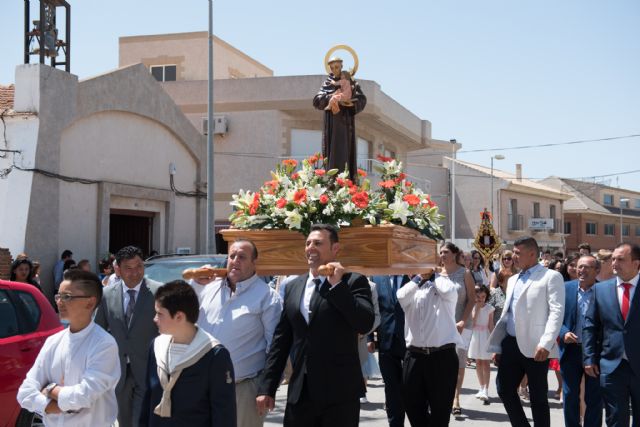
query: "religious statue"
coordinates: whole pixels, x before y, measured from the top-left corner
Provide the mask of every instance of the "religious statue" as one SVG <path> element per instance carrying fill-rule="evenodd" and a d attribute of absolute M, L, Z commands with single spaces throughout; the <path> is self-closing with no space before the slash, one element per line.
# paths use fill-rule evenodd
<path fill-rule="evenodd" d="M 355 127 L 355 115 L 365 108 L 367 100 L 360 87 L 353 77 L 357 71 L 358 61 L 354 50 L 345 45 L 341 45 L 331 48 L 325 58 L 325 63 L 328 75 L 319 91 L 312 100 L 315 108 L 324 111 L 324 121 L 322 147 L 322 154 L 328 160 L 328 169 L 348 170 L 351 179 L 355 181 L 357 166 L 357 161 Z M 354 67 L 349 71 L 343 71 L 343 60 L 338 57 L 329 57 L 336 49 L 344 49 L 350 52 L 354 59 Z"/>

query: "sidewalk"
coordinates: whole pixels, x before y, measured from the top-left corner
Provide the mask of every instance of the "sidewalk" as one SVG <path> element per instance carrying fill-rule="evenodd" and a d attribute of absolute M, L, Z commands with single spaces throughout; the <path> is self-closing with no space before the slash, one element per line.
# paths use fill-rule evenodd
<path fill-rule="evenodd" d="M 474 367 L 467 367 L 461 397 L 462 415 L 457 417 L 451 416 L 450 426 L 506 426 L 510 425 L 503 405 L 497 395 L 495 388 L 496 367 L 492 368 L 490 389 L 489 394 L 491 399 L 489 406 L 474 397 L 478 389 L 478 382 Z M 360 418 L 360 425 L 370 427 L 387 427 L 388 425 L 384 408 L 384 386 L 381 379 L 369 381 L 367 397 L 370 403 L 361 405 Z M 561 402 L 553 398 L 553 394 L 557 386 L 557 382 L 554 372 L 550 371 L 548 375 L 549 393 L 549 403 L 551 411 L 551 426 L 564 426 Z M 287 386 L 281 386 L 276 396 L 276 409 L 267 418 L 265 425 L 269 427 L 282 426 L 286 396 Z M 531 414 L 528 400 L 523 405 L 532 425 Z M 410 426 L 407 419 L 404 426 Z"/>

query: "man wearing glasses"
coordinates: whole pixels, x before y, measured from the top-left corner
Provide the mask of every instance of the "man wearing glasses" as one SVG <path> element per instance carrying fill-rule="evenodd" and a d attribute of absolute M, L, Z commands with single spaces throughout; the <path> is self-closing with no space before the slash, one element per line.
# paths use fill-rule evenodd
<path fill-rule="evenodd" d="M 120 377 L 120 367 L 117 344 L 113 337 L 92 321 L 92 316 L 102 297 L 102 284 L 94 273 L 73 269 L 65 272 L 57 294 L 55 298 L 61 318 L 68 321 L 69 327 L 47 338 L 34 364 L 28 373 L 18 392 L 17 400 L 23 408 L 42 416 L 45 425 L 74 426 L 102 426 L 111 425 L 115 422 L 118 408 L 114 389 Z"/>

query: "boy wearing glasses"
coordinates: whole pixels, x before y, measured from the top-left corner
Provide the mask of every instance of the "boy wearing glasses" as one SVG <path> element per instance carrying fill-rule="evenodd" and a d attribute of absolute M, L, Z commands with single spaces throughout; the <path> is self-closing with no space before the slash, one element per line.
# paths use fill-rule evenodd
<path fill-rule="evenodd" d="M 92 314 L 102 298 L 102 284 L 94 273 L 73 269 L 64 272 L 63 280 L 55 297 L 61 319 L 68 321 L 69 327 L 47 338 L 33 366 L 28 373 L 18 392 L 17 400 L 23 408 L 42 416 L 45 425 L 92 426 L 104 426 L 111 425 L 116 421 L 117 409 L 115 388 L 120 376 L 120 367 L 117 344 L 111 335 L 92 321 Z"/>

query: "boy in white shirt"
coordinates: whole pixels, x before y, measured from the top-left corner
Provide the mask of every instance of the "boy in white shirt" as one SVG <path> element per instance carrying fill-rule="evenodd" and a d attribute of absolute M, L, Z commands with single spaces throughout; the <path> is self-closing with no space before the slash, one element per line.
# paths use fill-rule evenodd
<path fill-rule="evenodd" d="M 43 346 L 33 366 L 28 373 L 18 392 L 17 400 L 23 408 L 42 416 L 45 425 L 87 427 L 112 425 L 116 421 L 117 411 L 115 388 L 120 376 L 120 367 L 117 344 L 111 335 L 93 322 L 92 316 L 102 297 L 102 285 L 96 274 L 76 269 L 71 269 L 64 272 L 63 280 L 55 298 L 61 319 L 68 321 L 69 327 L 49 337 Z"/>

